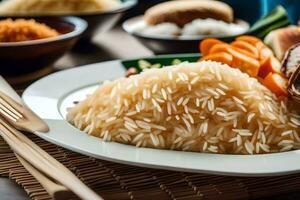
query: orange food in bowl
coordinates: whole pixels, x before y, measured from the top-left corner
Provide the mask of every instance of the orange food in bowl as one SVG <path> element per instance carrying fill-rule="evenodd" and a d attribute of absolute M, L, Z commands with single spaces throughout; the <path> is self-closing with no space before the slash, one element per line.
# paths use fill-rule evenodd
<path fill-rule="evenodd" d="M 7 20 L 0 20 L 0 42 L 18 42 L 34 40 L 48 38 L 58 36 L 59 34 L 57 31 L 51 28 L 44 24 L 39 23 L 32 19 L 31 20 L 19 19 L 14 20 L 10 19 L 5 19 Z"/>

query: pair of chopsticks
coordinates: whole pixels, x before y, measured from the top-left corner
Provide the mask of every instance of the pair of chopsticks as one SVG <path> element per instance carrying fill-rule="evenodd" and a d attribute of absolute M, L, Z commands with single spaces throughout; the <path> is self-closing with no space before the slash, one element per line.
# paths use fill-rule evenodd
<path fill-rule="evenodd" d="M 65 198 L 71 197 L 72 193 L 62 185 L 60 189 L 58 185 L 52 181 L 37 169 L 30 164 L 30 163 L 34 159 L 36 163 L 37 159 L 31 152 L 29 152 L 33 150 L 25 148 L 26 143 L 22 140 L 15 134 L 21 134 L 18 132 L 4 121 L 3 119 L 0 119 L 0 134 L 2 137 L 4 139 L 14 152 L 16 156 L 20 162 L 27 170 L 29 172 L 39 181 L 38 179 L 42 180 L 41 183 L 47 192 L 55 199 L 61 199 L 56 195 L 64 193 Z M 29 160 L 25 159 L 29 156 L 31 156 Z M 40 167 L 44 167 L 43 163 L 41 163 Z M 23 155 L 26 154 L 25 156 Z"/>
<path fill-rule="evenodd" d="M 35 177 L 52 197 L 54 199 L 70 199 L 75 194 L 82 199 L 91 200 L 103 200 L 99 196 L 78 179 L 73 173 L 28 138 L 24 134 L 17 130 L 27 130 L 34 133 L 34 129 L 40 127 L 45 128 L 45 125 L 43 121 L 24 105 L 20 104 L 21 101 L 15 101 L 2 92 L 0 92 L 0 134 L 14 152 L 16 156 L 24 167 Z M 0 90 L 3 89 L 3 79 L 0 75 Z M 34 127 L 30 127 L 31 120 Z M 7 90 L 8 83 L 6 87 Z"/>

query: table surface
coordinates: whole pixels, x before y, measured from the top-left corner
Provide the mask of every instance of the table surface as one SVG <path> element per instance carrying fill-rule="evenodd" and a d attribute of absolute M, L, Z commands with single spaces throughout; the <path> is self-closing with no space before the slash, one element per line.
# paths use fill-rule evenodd
<path fill-rule="evenodd" d="M 92 44 L 85 48 L 85 52 L 77 52 L 73 51 L 68 53 L 61 58 L 54 66 L 56 70 L 59 70 L 87 64 L 100 62 L 109 60 L 120 59 L 133 58 L 147 56 L 152 55 L 152 53 L 140 44 L 133 38 L 122 31 L 118 26 L 109 32 L 97 36 L 93 39 Z M 25 192 L 18 185 L 12 181 L 5 178 L 0 178 L 0 200 L 25 200 L 29 199 Z M 300 195 L 298 193 L 289 195 L 289 197 L 285 196 L 269 198 L 269 200 L 293 200 L 300 199 Z"/>

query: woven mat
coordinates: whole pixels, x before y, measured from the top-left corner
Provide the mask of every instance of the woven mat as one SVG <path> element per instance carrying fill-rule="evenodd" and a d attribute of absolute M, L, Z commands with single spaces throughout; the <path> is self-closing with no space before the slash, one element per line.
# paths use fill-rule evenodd
<path fill-rule="evenodd" d="M 97 192 L 104 198 L 110 200 L 141 199 L 145 200 L 150 199 L 160 200 L 161 199 L 187 200 L 200 199 L 218 199 L 222 200 L 243 199 L 251 199 L 262 198 L 275 195 L 290 194 L 300 190 L 300 174 L 275 177 L 246 178 L 208 175 L 191 173 L 175 172 L 151 169 L 119 164 L 92 158 L 70 151 L 44 141 L 36 136 L 30 134 L 29 137 L 37 144 L 66 166 L 72 171 L 89 186 Z M 23 168 L 14 156 L 12 152 L 2 139 L 0 139 L 0 176 L 8 177 L 16 181 L 19 185 L 23 187 L 31 199 L 38 200 L 47 200 L 51 198 L 38 182 Z"/>

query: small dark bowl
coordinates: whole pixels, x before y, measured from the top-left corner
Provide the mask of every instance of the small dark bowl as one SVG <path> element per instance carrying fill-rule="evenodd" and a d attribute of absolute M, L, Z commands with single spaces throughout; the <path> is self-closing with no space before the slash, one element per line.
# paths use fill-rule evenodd
<path fill-rule="evenodd" d="M 43 39 L 29 41 L 19 42 L 14 42 L 0 43 L 0 75 L 11 77 L 29 73 L 53 64 L 56 61 L 68 50 L 73 46 L 82 34 L 87 28 L 87 23 L 83 20 L 79 18 L 75 17 L 55 17 L 51 18 L 36 18 L 35 21 L 43 23 L 57 30 L 61 35 L 54 37 Z"/>
<path fill-rule="evenodd" d="M 167 36 L 151 36 L 135 32 L 132 27 L 143 20 L 143 16 L 137 16 L 139 17 L 134 17 L 127 20 L 123 23 L 123 28 L 125 31 L 133 36 L 145 46 L 156 54 L 165 54 L 188 53 L 192 53 L 199 52 L 199 42 L 204 39 L 209 37 L 213 37 L 225 41 L 232 41 L 237 35 L 226 36 L 222 35 L 215 35 L 203 36 L 187 38 L 183 38 Z M 236 23 L 246 26 L 248 26 L 247 22 L 237 19 Z"/>

